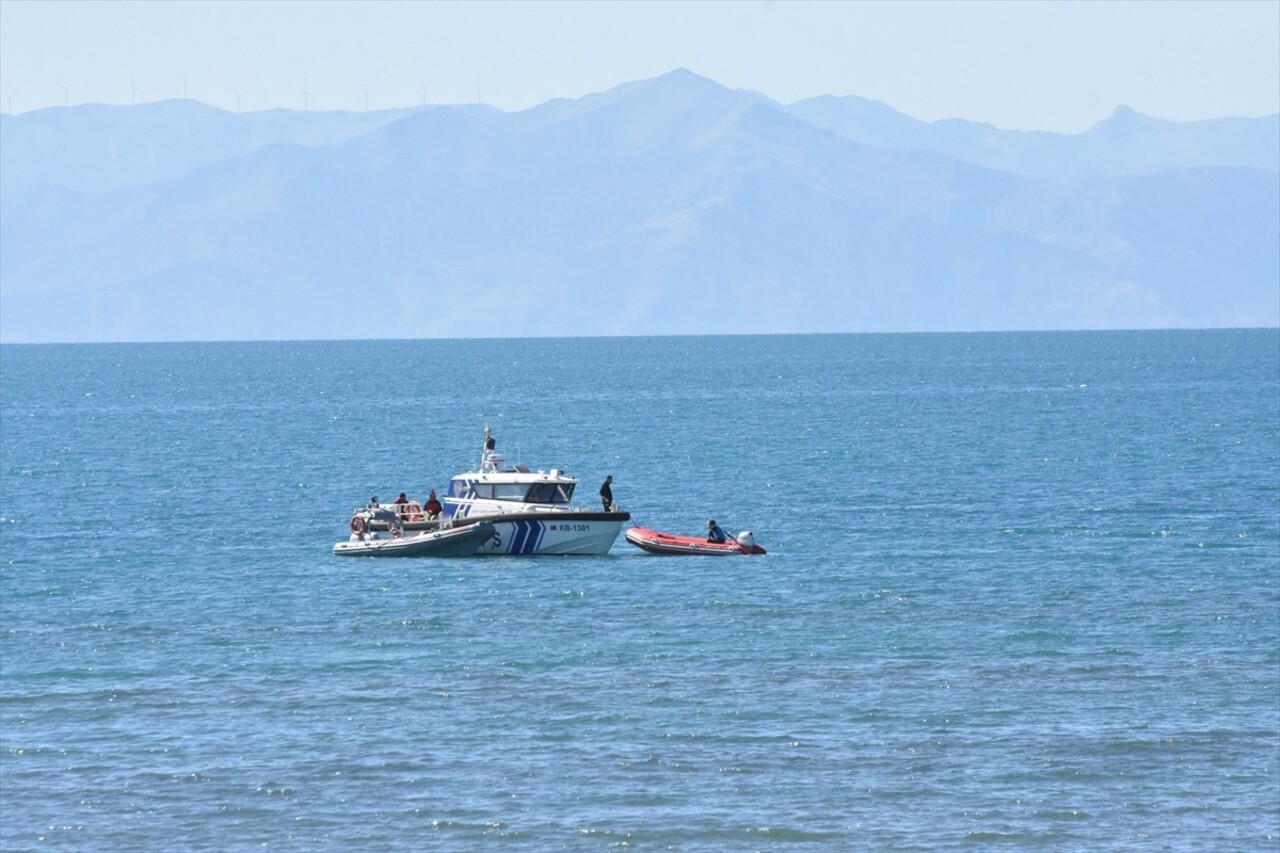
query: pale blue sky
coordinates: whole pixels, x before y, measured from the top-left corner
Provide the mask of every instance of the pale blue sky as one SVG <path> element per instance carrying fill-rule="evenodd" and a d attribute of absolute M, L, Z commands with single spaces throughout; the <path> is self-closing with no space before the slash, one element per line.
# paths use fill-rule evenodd
<path fill-rule="evenodd" d="M 1280 111 L 1280 0 L 1197 2 L 790 2 L 786 0 L 703 2 L 376 2 L 203 2 L 79 2 L 0 0 L 0 106 L 6 113 L 88 102 L 130 104 L 187 96 L 226 109 L 304 108 L 339 111 L 481 101 L 506 110 L 521 110 L 560 96 L 572 98 L 683 67 L 733 88 L 751 88 L 786 104 L 818 94 L 864 95 L 923 120 L 960 117 L 1008 128 L 1082 132 L 1123 104 L 1149 115 L 1180 121 L 1229 116 L 1257 116 Z"/>

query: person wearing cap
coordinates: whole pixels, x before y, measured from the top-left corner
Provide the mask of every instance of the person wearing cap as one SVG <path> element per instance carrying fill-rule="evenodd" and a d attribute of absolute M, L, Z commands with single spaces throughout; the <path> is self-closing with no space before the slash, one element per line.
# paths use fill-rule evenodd
<path fill-rule="evenodd" d="M 612 475 L 609 473 L 606 477 L 599 491 L 603 506 L 605 512 L 609 512 L 613 504 L 613 497 L 611 489 Z"/>
<path fill-rule="evenodd" d="M 434 519 L 439 517 L 442 511 L 442 506 L 437 498 L 436 491 L 432 489 L 426 502 L 423 507 L 429 519 Z"/>
<path fill-rule="evenodd" d="M 708 521 L 708 530 L 707 541 L 710 543 L 721 544 L 725 543 L 727 538 L 725 532 L 720 528 L 715 520 L 712 519 Z"/>

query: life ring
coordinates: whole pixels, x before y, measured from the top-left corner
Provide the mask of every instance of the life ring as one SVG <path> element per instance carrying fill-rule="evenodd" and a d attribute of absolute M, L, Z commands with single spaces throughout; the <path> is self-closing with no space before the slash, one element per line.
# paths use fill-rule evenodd
<path fill-rule="evenodd" d="M 350 524 L 350 528 L 352 532 L 358 535 L 363 535 L 367 530 L 367 526 L 364 518 L 358 515 L 352 517 Z"/>
<path fill-rule="evenodd" d="M 419 513 L 413 513 L 407 518 L 411 522 L 416 522 L 422 520 L 422 515 Z"/>

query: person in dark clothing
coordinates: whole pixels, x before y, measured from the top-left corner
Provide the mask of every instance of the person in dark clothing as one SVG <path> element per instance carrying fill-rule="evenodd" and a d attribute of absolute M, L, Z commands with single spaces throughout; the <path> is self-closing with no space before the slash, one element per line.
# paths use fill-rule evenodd
<path fill-rule="evenodd" d="M 726 542 L 726 534 L 718 525 L 714 519 L 708 520 L 708 530 L 707 541 L 710 543 L 722 544 Z"/>
<path fill-rule="evenodd" d="M 606 476 L 605 480 L 600 489 L 599 494 L 602 501 L 603 507 L 606 512 L 610 511 L 613 504 L 613 497 L 611 489 L 612 474 Z"/>
<path fill-rule="evenodd" d="M 437 497 L 434 489 L 432 489 L 428 498 L 423 507 L 428 519 L 435 519 L 439 517 L 442 511 L 442 506 Z"/>

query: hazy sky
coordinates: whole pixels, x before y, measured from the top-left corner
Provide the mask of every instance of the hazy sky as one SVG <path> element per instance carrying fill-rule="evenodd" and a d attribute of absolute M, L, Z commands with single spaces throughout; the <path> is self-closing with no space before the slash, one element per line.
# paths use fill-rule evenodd
<path fill-rule="evenodd" d="M 524 109 L 558 97 L 576 97 L 684 67 L 732 88 L 751 88 L 786 104 L 818 94 L 861 95 L 925 120 L 956 117 L 990 122 L 1001 128 L 1082 132 L 1123 104 L 1149 115 L 1178 121 L 1280 112 L 1280 0 L 1196 2 L 865 2 L 761 0 L 710 2 L 532 2 L 245 2 L 238 0 L 162 2 L 79 2 L 0 0 L 0 106 L 6 113 L 90 102 L 129 104 L 188 96 L 225 109 L 356 110 L 481 101 L 506 110 Z"/>

